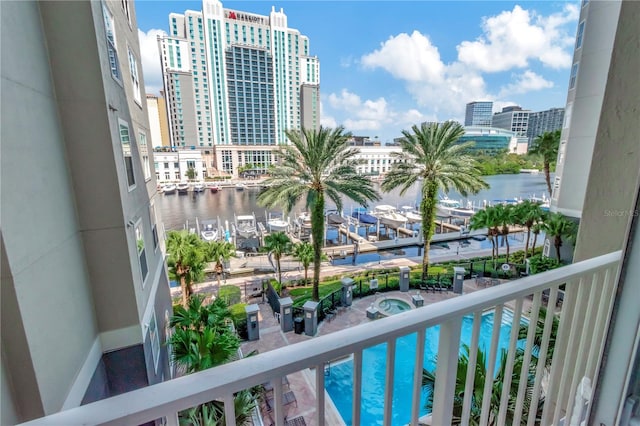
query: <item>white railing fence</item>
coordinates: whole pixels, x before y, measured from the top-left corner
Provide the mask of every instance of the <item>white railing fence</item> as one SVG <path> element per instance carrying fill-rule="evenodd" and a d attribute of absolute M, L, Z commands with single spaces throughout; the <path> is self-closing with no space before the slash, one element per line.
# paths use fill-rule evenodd
<path fill-rule="evenodd" d="M 436 377 L 433 395 L 432 425 L 447 425 L 456 423 L 549 425 L 569 424 L 579 384 L 585 376 L 595 385 L 616 286 L 621 252 L 615 252 L 600 257 L 472 293 L 380 320 L 319 337 L 214 368 L 35 420 L 25 425 L 75 424 L 138 424 L 161 418 L 175 422 L 176 412 L 213 400 L 224 401 L 227 426 L 235 425 L 233 393 L 270 381 L 274 384 L 274 405 L 272 417 L 277 425 L 284 425 L 282 377 L 306 369 L 315 369 L 315 424 L 325 425 L 324 365 L 332 360 L 353 355 L 352 425 L 361 424 L 363 350 L 386 342 L 386 366 L 394 366 L 396 339 L 416 332 L 417 340 L 412 388 L 401 390 L 412 403 L 410 425 L 417 425 L 424 402 L 421 397 L 425 335 L 428 328 L 440 325 Z M 493 326 L 486 354 L 486 377 L 496 377 L 496 360 L 500 361 L 502 386 L 496 387 L 491 379 L 482 384 L 474 383 L 482 317 L 485 310 L 493 310 Z M 460 349 L 461 325 L 465 316 L 473 317 L 468 364 L 462 400 L 454 399 Z M 395 368 L 387 368 L 385 378 L 383 425 L 391 425 Z M 498 340 L 506 308 L 513 312 L 512 326 L 506 355 L 500 354 Z M 528 316 L 526 339 L 518 339 L 519 324 L 524 316 Z M 545 304 L 549 312 L 542 323 L 540 312 Z M 543 403 L 541 417 L 536 407 Z M 513 378 L 520 382 L 516 389 Z M 554 332 L 554 317 L 558 326 Z M 474 392 L 477 386 L 483 391 Z"/>

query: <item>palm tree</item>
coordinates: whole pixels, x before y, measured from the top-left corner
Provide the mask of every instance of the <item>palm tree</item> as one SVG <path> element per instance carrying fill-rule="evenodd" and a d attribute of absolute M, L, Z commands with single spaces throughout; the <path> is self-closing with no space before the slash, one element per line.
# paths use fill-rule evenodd
<path fill-rule="evenodd" d="M 532 247 L 531 256 L 535 255 L 535 251 L 537 240 L 538 235 L 544 230 L 544 224 L 548 218 L 548 214 L 544 213 L 542 217 L 541 221 L 534 224 L 531 229 L 534 236 Z"/>
<path fill-rule="evenodd" d="M 278 275 L 278 282 L 282 284 L 281 260 L 282 256 L 291 252 L 291 239 L 283 232 L 275 232 L 265 237 L 264 242 L 264 250 L 273 255 L 275 259 L 276 267 L 276 271 Z"/>
<path fill-rule="evenodd" d="M 474 376 L 468 425 L 480 425 L 484 386 L 487 379 L 487 355 L 482 349 L 478 347 Z M 456 374 L 455 392 L 453 396 L 453 410 L 452 425 L 461 425 L 467 372 L 469 364 L 470 347 L 463 343 L 463 351 L 459 356 Z M 497 425 L 498 417 L 505 376 L 507 361 L 507 350 L 502 350 L 497 371 L 492 381 L 488 425 Z M 514 363 L 511 378 L 511 387 L 507 390 L 509 394 L 506 417 L 506 424 L 512 424 L 523 363 L 524 352 L 518 348 L 514 358 Z M 422 386 L 428 390 L 425 407 L 432 412 L 434 389 L 437 373 L 437 366 L 433 373 L 423 368 Z M 532 397 L 535 375 L 535 363 L 531 362 L 528 368 L 530 372 L 527 376 L 526 392 L 524 394 L 525 400 L 523 406 L 524 411 L 523 422 L 526 423 Z"/>
<path fill-rule="evenodd" d="M 508 238 L 510 231 L 509 226 L 513 224 L 517 221 L 515 209 L 513 205 L 509 204 L 499 204 L 494 207 L 498 221 L 500 225 L 500 233 L 503 238 L 503 242 L 506 246 L 506 264 L 509 260 L 510 250 L 509 240 Z"/>
<path fill-rule="evenodd" d="M 526 261 L 527 257 L 532 227 L 543 219 L 544 213 L 539 203 L 535 203 L 529 200 L 526 200 L 516 206 L 516 210 L 515 214 L 518 224 L 519 224 L 527 228 L 527 234 L 525 243 L 524 258 Z"/>
<path fill-rule="evenodd" d="M 560 213 L 552 213 L 544 224 L 543 228 L 547 236 L 553 239 L 558 261 L 561 261 L 560 252 L 560 248 L 563 242 L 563 237 L 570 237 L 574 234 L 576 229 L 575 224 Z"/>
<path fill-rule="evenodd" d="M 314 252 L 313 247 L 310 243 L 306 242 L 299 243 L 301 244 L 296 244 L 293 248 L 293 256 L 300 261 L 304 269 L 304 276 L 305 284 L 307 284 L 308 278 L 308 269 L 314 258 Z"/>
<path fill-rule="evenodd" d="M 542 342 L 546 317 L 549 311 L 542 305 L 539 310 L 534 336 L 532 353 L 539 355 L 540 349 L 542 346 Z M 559 325 L 559 320 L 558 316 L 552 313 L 553 316 L 551 332 L 550 332 L 545 363 L 548 368 L 550 366 L 553 358 L 555 343 Z M 521 324 L 518 333 L 518 340 L 523 340 L 527 338 L 529 324 Z"/>
<path fill-rule="evenodd" d="M 499 223 L 495 208 L 488 205 L 485 209 L 479 211 L 471 217 L 470 224 L 470 229 L 474 230 L 483 229 L 487 229 L 487 237 L 492 245 L 492 259 L 494 262 L 498 255 L 497 238 L 499 234 L 499 230 L 498 227 Z"/>
<path fill-rule="evenodd" d="M 232 243 L 224 241 L 212 241 L 206 244 L 206 257 L 208 261 L 212 261 L 216 263 L 215 267 L 219 288 L 221 284 L 221 276 L 224 272 L 223 263 L 229 260 L 235 253 L 235 248 Z"/>
<path fill-rule="evenodd" d="M 464 153 L 473 143 L 456 144 L 464 134 L 464 128 L 458 122 L 448 121 L 443 123 L 423 123 L 421 127 L 414 125 L 411 132 L 404 130 L 400 145 L 402 151 L 391 153 L 398 160 L 384 178 L 382 189 L 387 192 L 399 187 L 401 196 L 422 177 L 420 211 L 422 215 L 422 233 L 424 245 L 422 281 L 428 276 L 429 244 L 434 233 L 437 197 L 440 189 L 448 193 L 451 188 L 464 196 L 489 187 L 480 177 L 480 171 L 475 160 Z"/>
<path fill-rule="evenodd" d="M 290 212 L 296 203 L 303 198 L 306 200 L 306 207 L 310 209 L 312 226 L 311 231 L 314 256 L 313 300 L 319 301 L 319 285 L 324 229 L 324 213 L 326 196 L 333 202 L 338 210 L 342 210 L 343 205 L 341 196 L 345 196 L 358 204 L 366 206 L 369 201 L 378 200 L 379 196 L 374 189 L 371 181 L 357 173 L 356 167 L 360 162 L 353 157 L 360 151 L 348 145 L 349 133 L 345 133 L 342 126 L 333 129 L 322 126 L 318 129 L 303 129 L 299 131 L 287 131 L 287 135 L 292 145 L 283 146 L 279 152 L 280 163 L 270 171 L 270 176 L 264 183 L 269 186 L 260 193 L 258 200 L 262 205 L 271 208 L 281 207 Z"/>
<path fill-rule="evenodd" d="M 191 286 L 192 283 L 202 280 L 206 263 L 206 255 L 203 243 L 195 234 L 191 234 L 186 231 L 170 231 L 167 235 L 167 240 L 166 247 L 168 256 L 167 262 L 170 278 L 180 282 L 182 293 L 182 305 L 186 308 L 189 302 L 189 298 L 193 292 Z"/>
<path fill-rule="evenodd" d="M 546 132 L 536 138 L 528 152 L 532 154 L 537 154 L 542 156 L 544 170 L 549 196 L 552 196 L 552 190 L 550 176 L 550 164 L 556 161 L 560 142 L 561 134 L 560 129 L 552 132 Z"/>
<path fill-rule="evenodd" d="M 193 295 L 187 307 L 180 306 L 174 307 L 174 315 L 170 321 L 170 326 L 175 328 L 169 342 L 172 349 L 172 357 L 181 372 L 187 374 L 200 371 L 229 362 L 235 355 L 240 344 L 239 338 L 228 325 L 231 315 L 229 310 L 221 299 L 217 299 L 209 305 L 204 305 L 204 295 Z M 180 424 L 189 425 L 213 425 L 224 424 L 224 405 L 218 401 L 211 401 L 181 412 L 180 417 Z M 248 424 L 248 420 L 255 405 L 255 394 L 250 390 L 244 390 L 237 393 L 234 397 L 236 419 L 235 423 L 239 425 Z"/>

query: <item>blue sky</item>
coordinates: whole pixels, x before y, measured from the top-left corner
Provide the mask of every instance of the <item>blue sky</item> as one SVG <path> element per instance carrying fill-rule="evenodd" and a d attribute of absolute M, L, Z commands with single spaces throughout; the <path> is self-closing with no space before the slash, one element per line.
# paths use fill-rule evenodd
<path fill-rule="evenodd" d="M 507 1 L 262 1 L 252 2 L 227 1 L 222 4 L 226 8 L 268 15 L 272 6 L 284 9 L 289 25 L 310 38 L 311 54 L 319 56 L 321 68 L 322 124 L 331 126 L 342 125 L 356 135 L 378 136 L 384 143 L 400 135 L 400 131 L 423 121 L 454 119 L 463 120 L 465 103 L 476 100 L 493 100 L 496 112 L 503 106 L 517 104 L 534 111 L 565 106 L 567 89 L 580 2 L 532 1 L 517 2 Z M 149 93 L 157 92 L 162 85 L 155 37 L 159 31 L 168 31 L 168 13 L 203 9 L 200 1 L 165 1 L 137 0 L 136 7 L 146 88 Z"/>

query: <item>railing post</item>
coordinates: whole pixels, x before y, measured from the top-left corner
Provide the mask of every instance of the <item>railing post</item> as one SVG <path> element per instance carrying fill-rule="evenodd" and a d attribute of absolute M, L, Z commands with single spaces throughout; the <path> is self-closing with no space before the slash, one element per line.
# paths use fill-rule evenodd
<path fill-rule="evenodd" d="M 432 425 L 447 425 L 452 424 L 453 407 L 459 352 L 462 318 L 459 317 L 446 322 L 441 325 L 438 347 L 438 360 L 436 372 L 436 380 L 434 390 L 432 420 Z"/>

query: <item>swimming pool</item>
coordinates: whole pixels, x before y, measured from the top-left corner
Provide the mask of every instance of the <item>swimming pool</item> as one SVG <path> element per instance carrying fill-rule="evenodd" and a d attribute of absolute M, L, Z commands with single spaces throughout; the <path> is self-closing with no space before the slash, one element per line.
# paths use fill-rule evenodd
<path fill-rule="evenodd" d="M 363 350 L 361 425 L 382 425 L 384 405 L 386 354 L 386 344 L 382 344 Z M 405 425 L 409 423 L 412 399 L 413 373 L 417 338 L 416 333 L 399 338 L 396 342 L 396 348 L 392 419 L 392 425 Z M 352 415 L 352 377 L 353 359 L 330 366 L 329 374 L 325 379 L 325 387 L 346 424 L 350 426 Z M 424 359 L 424 367 L 431 371 L 436 367 L 434 361 L 438 346 L 439 326 L 427 328 Z M 494 313 L 489 311 L 482 316 L 479 340 L 479 347 L 488 353 L 490 344 Z M 499 348 L 504 350 L 508 347 L 513 316 L 513 312 L 504 309 L 500 331 Z M 473 317 L 464 317 L 461 332 L 461 342 L 469 344 L 471 340 Z M 422 402 L 420 416 L 429 413 L 423 408 L 427 395 L 423 389 L 421 397 Z M 499 355 L 496 359 L 496 366 L 499 366 Z"/>

